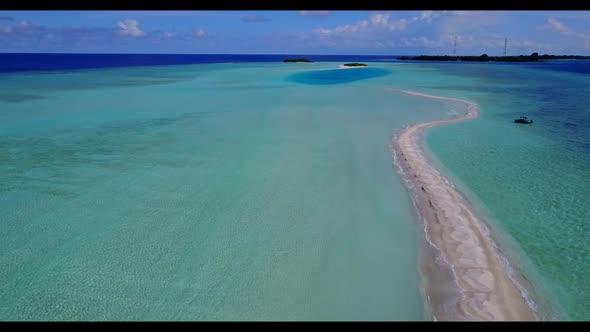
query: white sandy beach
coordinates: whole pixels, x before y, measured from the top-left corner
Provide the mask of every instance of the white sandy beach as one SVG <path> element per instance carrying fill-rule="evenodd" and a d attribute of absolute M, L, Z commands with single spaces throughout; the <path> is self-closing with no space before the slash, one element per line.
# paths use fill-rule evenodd
<path fill-rule="evenodd" d="M 433 303 L 435 320 L 488 320 L 492 321 L 513 320 L 535 320 L 536 316 L 519 289 L 511 279 L 499 258 L 499 254 L 487 234 L 484 222 L 474 212 L 467 201 L 428 161 L 423 150 L 421 138 L 424 131 L 432 127 L 476 118 L 479 113 L 477 105 L 466 101 L 401 90 L 394 91 L 423 97 L 447 100 L 464 103 L 468 108 L 468 113 L 461 117 L 449 120 L 440 120 L 423 123 L 404 129 L 392 142 L 391 147 L 397 164 L 415 191 L 415 202 L 419 215 L 423 219 L 426 236 L 435 251 L 434 255 L 442 258 L 450 269 L 452 277 L 447 284 L 454 282 L 460 291 L 451 307 L 442 312 L 436 308 L 440 303 Z M 432 302 L 442 301 L 450 291 L 441 291 L 441 285 L 430 281 L 426 288 L 426 293 Z"/>
<path fill-rule="evenodd" d="M 349 66 L 339 65 L 338 68 L 341 69 L 350 69 L 361 68 L 365 68 L 369 66 Z"/>

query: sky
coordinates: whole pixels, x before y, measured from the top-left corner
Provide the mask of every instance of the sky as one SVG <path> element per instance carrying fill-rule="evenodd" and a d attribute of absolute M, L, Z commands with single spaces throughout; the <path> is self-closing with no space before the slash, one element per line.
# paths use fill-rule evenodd
<path fill-rule="evenodd" d="M 198 54 L 292 54 L 451 55 L 456 39 L 456 55 L 502 55 L 507 38 L 507 56 L 533 53 L 590 55 L 590 11 L 0 11 L 0 53 L 14 52 L 59 53 L 165 53 Z"/>

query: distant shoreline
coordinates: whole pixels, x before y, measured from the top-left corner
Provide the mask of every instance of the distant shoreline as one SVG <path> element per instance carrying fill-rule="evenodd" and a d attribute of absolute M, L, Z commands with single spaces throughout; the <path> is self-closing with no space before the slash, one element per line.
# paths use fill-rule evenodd
<path fill-rule="evenodd" d="M 566 55 L 550 55 L 546 54 L 542 55 L 538 55 L 538 53 L 534 53 L 530 55 L 508 56 L 489 56 L 485 53 L 480 56 L 429 56 L 424 55 L 418 56 L 401 56 L 396 58 L 399 60 L 424 61 L 458 61 L 481 62 L 540 62 L 554 60 L 590 60 L 590 56 Z"/>
<path fill-rule="evenodd" d="M 209 64 L 241 64 L 245 65 L 257 63 L 268 63 L 281 62 L 287 57 L 295 59 L 302 55 L 252 54 L 133 54 L 123 53 L 117 54 L 93 53 L 0 53 L 0 75 L 23 72 L 35 73 L 61 71 L 94 70 L 164 66 L 202 65 Z M 406 59 L 415 58 L 415 56 L 387 55 L 305 55 L 313 62 L 325 63 L 329 62 L 342 63 L 353 61 L 368 63 L 404 63 L 400 58 Z M 424 61 L 436 61 L 431 56 Z"/>
<path fill-rule="evenodd" d="M 477 118 L 479 111 L 476 104 L 457 99 L 427 95 L 415 92 L 395 89 L 396 92 L 423 97 L 460 102 L 468 106 L 468 113 L 458 118 L 421 123 L 404 129 L 392 142 L 391 147 L 395 161 L 400 170 L 413 197 L 416 208 L 423 225 L 426 239 L 432 250 L 427 250 L 426 259 L 420 266 L 425 279 L 425 291 L 433 312 L 434 320 L 536 320 L 533 304 L 519 277 L 511 275 L 503 264 L 484 223 L 476 214 L 460 193 L 429 163 L 422 146 L 422 138 L 424 131 L 432 127 Z"/>

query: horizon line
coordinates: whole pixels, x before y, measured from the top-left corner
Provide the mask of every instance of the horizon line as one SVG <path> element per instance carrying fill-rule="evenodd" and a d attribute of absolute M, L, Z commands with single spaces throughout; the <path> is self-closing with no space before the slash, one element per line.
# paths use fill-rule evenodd
<path fill-rule="evenodd" d="M 530 54 L 506 55 L 492 55 L 485 53 L 480 54 L 464 55 L 430 54 L 432 55 L 424 54 L 343 54 L 345 53 L 337 54 L 326 54 L 294 53 L 122 53 L 100 52 L 0 52 L 0 55 L 5 54 L 13 54 L 17 55 L 22 54 L 58 54 L 63 55 L 67 54 L 72 55 L 86 55 L 90 54 L 95 55 L 261 55 L 284 56 L 291 56 L 295 55 L 300 56 L 372 56 L 376 57 L 407 56 L 434 56 L 457 57 L 466 57 L 487 55 L 491 57 L 503 57 L 526 56 L 530 56 L 534 53 L 538 53 L 541 57 L 542 55 L 559 56 L 590 56 L 590 55 L 570 54 L 555 54 L 534 52 Z"/>

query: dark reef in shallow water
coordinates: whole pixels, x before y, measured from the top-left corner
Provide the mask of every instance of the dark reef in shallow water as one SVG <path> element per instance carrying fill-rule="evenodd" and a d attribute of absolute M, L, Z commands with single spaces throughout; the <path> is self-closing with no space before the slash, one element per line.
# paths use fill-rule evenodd
<path fill-rule="evenodd" d="M 368 64 L 358 63 L 354 62 L 356 63 L 349 63 L 343 64 L 343 66 L 350 67 L 366 67 L 367 65 Z"/>

